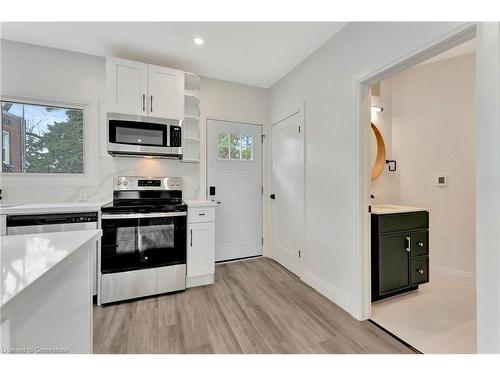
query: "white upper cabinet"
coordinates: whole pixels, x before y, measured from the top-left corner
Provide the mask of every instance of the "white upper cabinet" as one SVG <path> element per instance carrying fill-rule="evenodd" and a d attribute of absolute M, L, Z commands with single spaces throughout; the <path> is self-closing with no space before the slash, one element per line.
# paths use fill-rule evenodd
<path fill-rule="evenodd" d="M 106 65 L 107 95 L 108 112 L 121 113 L 133 115 L 147 115 L 147 107 L 148 81 L 147 77 L 148 73 L 147 64 L 115 58 L 108 58 Z"/>
<path fill-rule="evenodd" d="M 106 78 L 107 82 L 107 111 L 110 112 L 181 120 L 184 116 L 184 73 L 178 70 L 116 58 L 107 58 Z"/>
<path fill-rule="evenodd" d="M 184 73 L 178 70 L 152 65 L 148 65 L 148 98 L 149 102 L 148 113 L 150 116 L 173 119 L 183 119 L 184 111 Z"/>

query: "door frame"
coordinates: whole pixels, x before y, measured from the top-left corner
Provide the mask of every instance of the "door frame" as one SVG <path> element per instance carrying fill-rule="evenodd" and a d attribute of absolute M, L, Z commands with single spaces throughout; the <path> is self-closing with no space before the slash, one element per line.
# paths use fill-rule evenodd
<path fill-rule="evenodd" d="M 414 66 L 447 50 L 476 37 L 477 23 L 467 23 L 463 25 L 420 48 L 413 51 L 390 64 L 380 68 L 356 80 L 357 100 L 357 128 L 358 148 L 357 152 L 358 162 L 358 195 L 356 217 L 358 231 L 353 278 L 354 289 L 356 294 L 353 303 L 353 311 L 357 319 L 364 320 L 371 318 L 371 242 L 370 215 L 368 211 L 371 184 L 370 173 L 369 137 L 370 133 L 370 87 L 375 83 Z"/>
<path fill-rule="evenodd" d="M 305 168 L 307 160 L 306 158 L 307 152 L 306 146 L 307 128 L 305 121 L 305 100 L 300 105 L 271 121 L 270 134 L 270 154 L 269 156 L 271 164 L 270 169 L 270 192 L 274 193 L 274 167 L 272 133 L 273 126 L 299 113 L 303 131 L 302 144 L 302 149 L 303 153 L 302 157 L 303 163 L 302 167 L 303 179 L 302 203 L 303 221 L 303 225 L 301 257 L 299 259 L 299 271 L 297 275 L 302 280 L 305 272 L 305 264 L 304 260 L 307 255 L 306 247 L 306 215 L 305 211 L 306 203 L 306 191 L 307 189 L 306 168 Z M 274 259 L 272 246 L 273 242 L 273 227 L 272 202 L 270 208 L 269 227 L 269 237 L 270 245 L 269 250 L 271 258 Z"/>
<path fill-rule="evenodd" d="M 261 245 L 262 255 L 255 257 L 260 257 L 264 256 L 264 222 L 265 217 L 264 192 L 266 188 L 264 184 L 264 140 L 266 137 L 264 124 L 257 123 L 246 121 L 242 121 L 238 120 L 221 118 L 212 116 L 206 118 L 205 126 L 205 195 L 207 200 L 211 200 L 209 193 L 209 186 L 208 182 L 209 176 L 208 172 L 209 166 L 208 151 L 209 153 L 208 136 L 208 131 L 209 121 L 229 122 L 234 123 L 238 123 L 246 125 L 252 125 L 261 127 L 261 133 L 262 137 L 261 142 L 261 167 L 260 165 L 261 173 L 261 187 L 262 191 L 261 198 L 261 235 L 263 239 Z M 228 260 L 231 261 L 238 261 L 236 260 Z"/>

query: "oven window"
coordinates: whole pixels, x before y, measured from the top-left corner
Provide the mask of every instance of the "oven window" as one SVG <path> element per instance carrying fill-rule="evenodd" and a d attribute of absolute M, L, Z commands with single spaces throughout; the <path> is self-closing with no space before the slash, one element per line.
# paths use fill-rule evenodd
<path fill-rule="evenodd" d="M 174 217 L 145 218 L 133 219 L 102 219 L 102 225 L 103 233 L 101 249 L 101 272 L 108 273 L 126 271 L 186 263 L 186 216 Z"/>
<path fill-rule="evenodd" d="M 167 132 L 168 126 L 163 124 L 146 123 L 142 123 L 130 121 L 110 120 L 109 123 L 109 139 L 111 143 L 116 143 L 143 146 L 154 146 L 167 147 Z"/>

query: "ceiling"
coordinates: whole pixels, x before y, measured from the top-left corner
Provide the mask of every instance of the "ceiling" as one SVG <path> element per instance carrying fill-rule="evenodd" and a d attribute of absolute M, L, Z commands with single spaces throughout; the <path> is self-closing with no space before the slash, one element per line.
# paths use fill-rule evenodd
<path fill-rule="evenodd" d="M 101 56 L 113 56 L 181 69 L 204 76 L 266 88 L 271 86 L 296 66 L 347 24 L 341 22 L 166 22 L 4 22 L 2 26 L 2 38 L 22 42 Z M 194 36 L 204 38 L 204 45 L 198 46 L 193 43 Z"/>
<path fill-rule="evenodd" d="M 474 53 L 476 50 L 476 38 L 470 40 L 448 50 L 431 58 L 420 63 L 419 65 L 422 65 L 443 60 L 467 54 Z"/>

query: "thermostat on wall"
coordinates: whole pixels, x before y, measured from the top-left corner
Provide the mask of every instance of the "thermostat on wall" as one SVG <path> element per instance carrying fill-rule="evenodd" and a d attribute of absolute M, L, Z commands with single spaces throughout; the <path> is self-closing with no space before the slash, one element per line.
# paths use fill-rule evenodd
<path fill-rule="evenodd" d="M 446 187 L 447 185 L 447 176 L 443 174 L 437 174 L 436 177 L 436 185 L 439 187 Z"/>

